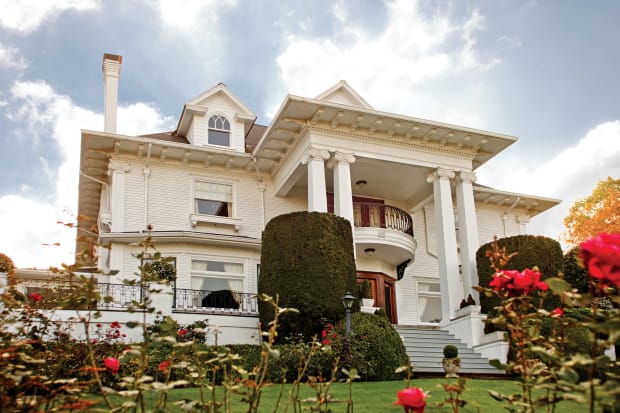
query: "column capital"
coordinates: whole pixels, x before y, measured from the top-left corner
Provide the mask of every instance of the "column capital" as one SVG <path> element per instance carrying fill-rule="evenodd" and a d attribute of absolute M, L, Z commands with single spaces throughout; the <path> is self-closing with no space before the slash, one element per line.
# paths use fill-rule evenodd
<path fill-rule="evenodd" d="M 458 173 L 458 177 L 459 181 L 466 183 L 473 183 L 477 181 L 477 177 L 476 173 L 472 172 L 464 171 L 462 171 Z"/>
<path fill-rule="evenodd" d="M 355 156 L 351 153 L 344 153 L 339 151 L 335 151 L 334 159 L 338 162 L 353 164 L 356 160 Z"/>
<path fill-rule="evenodd" d="M 434 182 L 436 180 L 440 179 L 444 179 L 448 180 L 455 177 L 455 172 L 451 170 L 442 168 L 437 168 L 436 170 L 429 173 L 427 177 L 427 182 L 430 183 Z"/>
<path fill-rule="evenodd" d="M 307 164 L 311 160 L 320 160 L 324 161 L 330 158 L 330 154 L 328 150 L 314 147 L 310 146 L 307 150 L 302 159 L 301 164 Z"/>
<path fill-rule="evenodd" d="M 525 214 L 518 214 L 517 217 L 517 222 L 520 224 L 528 224 L 530 221 L 530 216 Z"/>

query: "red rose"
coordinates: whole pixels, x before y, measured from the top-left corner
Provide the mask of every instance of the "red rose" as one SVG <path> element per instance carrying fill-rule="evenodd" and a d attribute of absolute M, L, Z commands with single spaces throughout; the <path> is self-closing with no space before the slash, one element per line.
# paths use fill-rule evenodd
<path fill-rule="evenodd" d="M 104 364 L 108 371 L 114 374 L 118 373 L 120 366 L 120 362 L 117 358 L 109 357 L 104 359 Z"/>
<path fill-rule="evenodd" d="M 393 405 L 401 405 L 407 413 L 413 412 L 414 413 L 423 413 L 425 408 L 426 404 L 425 400 L 428 395 L 418 388 L 406 388 L 397 392 L 397 396 L 398 400 Z"/>
<path fill-rule="evenodd" d="M 514 296 L 519 295 L 527 295 L 537 289 L 544 291 L 548 290 L 548 287 L 546 283 L 540 280 L 541 274 L 537 271 L 526 269 L 521 272 L 514 270 L 504 270 L 495 274 L 493 279 L 489 284 L 495 291 L 508 290 L 510 295 Z"/>
<path fill-rule="evenodd" d="M 601 233 L 596 236 L 585 241 L 580 246 L 580 256 L 585 267 L 593 278 L 600 280 L 603 285 L 612 284 L 620 288 L 620 234 L 613 234 Z"/>
<path fill-rule="evenodd" d="M 158 369 L 160 371 L 166 373 L 171 364 L 171 362 L 170 360 L 166 360 L 164 361 L 163 361 L 159 364 Z"/>
<path fill-rule="evenodd" d="M 328 339 L 326 338 L 322 340 L 322 344 L 325 345 L 330 345 L 331 343 L 332 342 Z"/>
<path fill-rule="evenodd" d="M 510 271 L 506 270 L 501 272 L 496 273 L 493 275 L 493 279 L 489 284 L 495 291 L 499 291 L 505 288 L 512 278 L 509 274 L 517 271 Z"/>
<path fill-rule="evenodd" d="M 39 294 L 35 292 L 34 292 L 30 294 L 29 297 L 32 301 L 39 302 L 42 298 L 43 297 Z"/>
<path fill-rule="evenodd" d="M 552 312 L 552 317 L 557 318 L 564 316 L 564 312 L 562 308 L 555 308 Z"/>
<path fill-rule="evenodd" d="M 113 329 L 120 329 L 121 327 L 120 323 L 117 321 L 113 321 L 110 326 Z"/>
<path fill-rule="evenodd" d="M 189 330 L 184 328 L 178 331 L 178 335 L 182 337 L 188 334 L 189 332 Z"/>
<path fill-rule="evenodd" d="M 322 338 L 326 338 L 327 336 L 327 330 L 322 330 L 321 334 Z"/>

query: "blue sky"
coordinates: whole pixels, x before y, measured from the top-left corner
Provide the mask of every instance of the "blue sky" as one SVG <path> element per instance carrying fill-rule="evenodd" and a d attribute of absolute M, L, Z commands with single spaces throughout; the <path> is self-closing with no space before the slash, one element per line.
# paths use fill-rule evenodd
<path fill-rule="evenodd" d="M 479 183 L 506 190 L 562 199 L 564 203 L 531 221 L 530 232 L 557 238 L 563 229 L 562 220 L 573 201 L 589 194 L 600 179 L 620 176 L 620 18 L 620 2 L 495 0 L 481 1 L 333 1 L 138 0 L 116 1 L 78 0 L 0 0 L 0 158 L 0 251 L 11 256 L 19 267 L 44 267 L 72 262 L 73 232 L 56 221 L 73 222 L 76 211 L 80 129 L 103 129 L 101 62 L 105 52 L 124 56 L 120 85 L 119 133 L 134 134 L 174 129 L 184 102 L 222 81 L 259 116 L 260 123 L 268 123 L 287 93 L 313 97 L 343 78 L 377 109 L 517 136 L 520 140 L 478 171 Z"/>

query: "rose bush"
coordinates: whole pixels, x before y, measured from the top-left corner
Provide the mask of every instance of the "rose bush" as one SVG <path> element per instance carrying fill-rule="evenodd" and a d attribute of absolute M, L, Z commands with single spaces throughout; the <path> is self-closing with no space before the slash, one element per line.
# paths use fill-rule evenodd
<path fill-rule="evenodd" d="M 620 289 L 620 234 L 613 234 L 601 233 L 595 237 L 588 239 L 581 244 L 580 257 L 583 261 L 584 266 L 589 271 L 590 276 L 598 280 L 604 285 L 613 285 Z"/>

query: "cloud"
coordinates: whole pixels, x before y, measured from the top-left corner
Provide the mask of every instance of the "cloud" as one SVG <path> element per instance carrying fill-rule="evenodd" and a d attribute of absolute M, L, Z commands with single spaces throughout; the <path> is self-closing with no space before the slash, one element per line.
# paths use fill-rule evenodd
<path fill-rule="evenodd" d="M 198 30 L 201 25 L 209 25 L 217 22 L 222 8 L 231 7 L 237 4 L 237 0 L 184 0 L 181 6 L 177 0 L 157 0 L 149 3 L 158 13 L 163 23 L 176 29 L 187 32 Z"/>
<path fill-rule="evenodd" d="M 67 11 L 88 11 L 100 9 L 100 0 L 47 0 L 43 1 L 39 0 L 3 0 L 0 4 L 0 26 L 9 29 L 25 34 L 29 33 L 37 29 L 43 22 L 54 19 L 59 15 Z"/>
<path fill-rule="evenodd" d="M 11 89 L 11 99 L 9 105 L 9 118 L 17 128 L 33 132 L 22 139 L 51 139 L 56 145 L 60 161 L 59 165 L 52 165 L 44 157 L 39 166 L 41 174 L 52 174 L 57 182 L 50 194 L 32 194 L 26 189 L 21 193 L 0 197 L 0 225 L 5 235 L 0 240 L 0 251 L 12 257 L 18 266 L 46 268 L 51 265 L 57 266 L 64 262 L 73 264 L 74 232 L 56 222 L 74 222 L 76 216 L 80 142 L 80 129 L 102 130 L 103 115 L 78 106 L 67 96 L 59 94 L 48 84 L 42 81 L 24 81 L 14 83 Z M 118 112 L 118 132 L 124 134 L 144 134 L 174 128 L 172 117 L 162 115 L 156 107 L 145 103 L 136 103 L 126 106 L 120 106 Z M 42 244 L 52 244 L 60 242 L 61 247 L 43 247 Z"/>
<path fill-rule="evenodd" d="M 0 41 L 0 68 L 5 67 L 3 68 L 22 70 L 26 69 L 28 65 L 23 57 L 19 55 L 18 49 L 14 47 L 4 45 Z"/>
<path fill-rule="evenodd" d="M 484 27 L 484 18 L 476 9 L 461 21 L 454 21 L 436 9 L 430 15 L 423 12 L 418 2 L 407 0 L 395 0 L 387 4 L 387 19 L 382 32 L 370 31 L 362 24 L 338 24 L 340 32 L 325 38 L 307 38 L 289 35 L 287 48 L 277 59 L 284 85 L 291 93 L 306 96 L 316 95 L 344 78 L 365 97 L 373 106 L 403 113 L 429 114 L 448 122 L 474 116 L 472 111 L 464 115 L 434 95 L 425 95 L 423 90 L 427 82 L 446 78 L 459 74 L 484 71 L 499 63 L 498 59 L 482 59 L 476 45 L 476 33 Z M 336 20 L 344 22 L 348 21 L 346 8 L 340 3 L 335 3 L 332 12 Z M 441 101 L 442 108 L 437 101 Z"/>
<path fill-rule="evenodd" d="M 543 234 L 557 239 L 564 230 L 563 219 L 568 213 L 570 207 L 575 201 L 591 194 L 599 180 L 605 179 L 609 176 L 616 178 L 620 177 L 620 119 L 596 125 L 576 144 L 564 150 L 548 161 L 534 168 L 511 169 L 511 165 L 502 166 L 498 164 L 491 167 L 486 165 L 478 173 L 481 183 L 488 183 L 499 188 L 528 194 L 561 199 L 562 203 L 532 220 L 528 230 L 535 234 Z"/>

